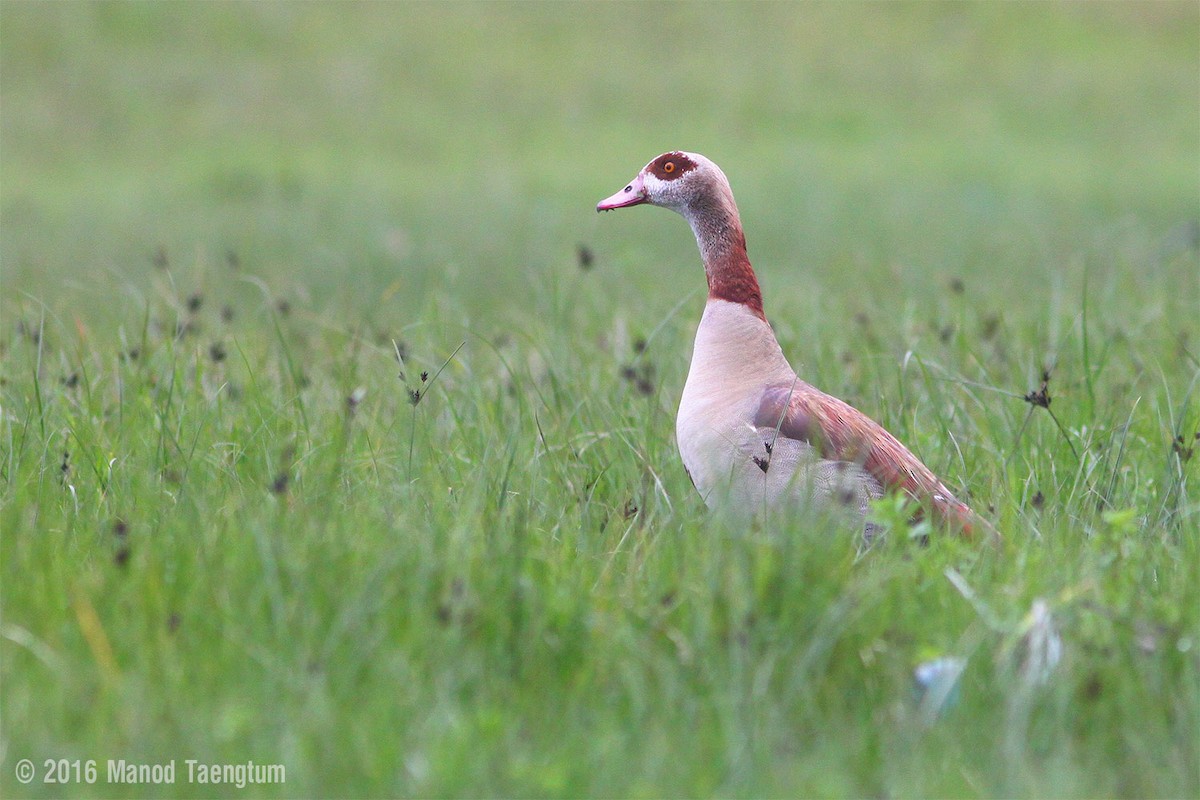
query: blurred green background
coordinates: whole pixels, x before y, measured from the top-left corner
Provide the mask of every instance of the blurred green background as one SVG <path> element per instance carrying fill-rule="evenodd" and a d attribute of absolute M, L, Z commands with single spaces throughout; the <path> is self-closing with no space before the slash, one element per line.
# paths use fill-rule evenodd
<path fill-rule="evenodd" d="M 360 317 L 410 319 L 441 291 L 461 322 L 525 314 L 537 286 L 569 277 L 581 242 L 597 252 L 606 302 L 662 315 L 679 296 L 660 287 L 698 286 L 689 232 L 651 212 L 597 220 L 593 203 L 618 188 L 655 154 L 674 147 L 704 152 L 730 174 L 767 294 L 890 290 L 898 276 L 921 295 L 920 284 L 952 274 L 1000 284 L 998 294 L 1053 280 L 1046 265 L 1109 243 L 1105 234 L 1130 223 L 1164 246 L 1194 235 L 1199 203 L 1200 24 L 1195 2 L 1032 4 L 489 4 L 59 3 L 4 2 L 0 59 L 0 254 L 7 307 L 25 292 L 64 314 L 98 322 L 138 312 L 156 253 L 195 271 L 196 282 L 228 283 L 227 260 L 303 302 Z"/>

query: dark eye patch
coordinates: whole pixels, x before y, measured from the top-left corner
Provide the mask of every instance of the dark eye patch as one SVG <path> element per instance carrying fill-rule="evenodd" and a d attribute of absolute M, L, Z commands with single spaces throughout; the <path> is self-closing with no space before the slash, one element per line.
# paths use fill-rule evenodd
<path fill-rule="evenodd" d="M 661 180 L 674 180 L 696 168 L 697 164 L 681 152 L 670 152 L 657 157 L 649 166 L 649 170 L 653 175 Z"/>

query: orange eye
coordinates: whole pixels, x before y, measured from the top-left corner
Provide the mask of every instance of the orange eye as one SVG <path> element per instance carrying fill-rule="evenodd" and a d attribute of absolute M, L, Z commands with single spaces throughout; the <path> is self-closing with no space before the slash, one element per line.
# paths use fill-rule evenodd
<path fill-rule="evenodd" d="M 675 171 L 675 163 L 672 161 L 666 161 L 663 166 L 663 171 L 669 174 Z"/>

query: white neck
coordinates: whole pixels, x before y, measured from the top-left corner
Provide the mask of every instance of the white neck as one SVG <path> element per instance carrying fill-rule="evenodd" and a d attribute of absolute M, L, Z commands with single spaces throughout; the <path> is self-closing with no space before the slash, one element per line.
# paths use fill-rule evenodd
<path fill-rule="evenodd" d="M 795 376 L 782 351 L 769 324 L 744 305 L 720 299 L 709 299 L 696 334 L 690 369 L 684 392 L 684 402 L 716 400 L 721 397 L 729 398 L 746 393 L 758 393 L 764 386 L 790 382 Z"/>

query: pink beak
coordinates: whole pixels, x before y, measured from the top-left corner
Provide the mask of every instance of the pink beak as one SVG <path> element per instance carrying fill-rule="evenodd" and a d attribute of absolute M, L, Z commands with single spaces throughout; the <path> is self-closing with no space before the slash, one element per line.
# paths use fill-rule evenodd
<path fill-rule="evenodd" d="M 598 203 L 597 212 L 632 206 L 648 202 L 648 197 L 645 189 L 642 175 L 639 173 L 633 182 L 620 191 Z"/>

